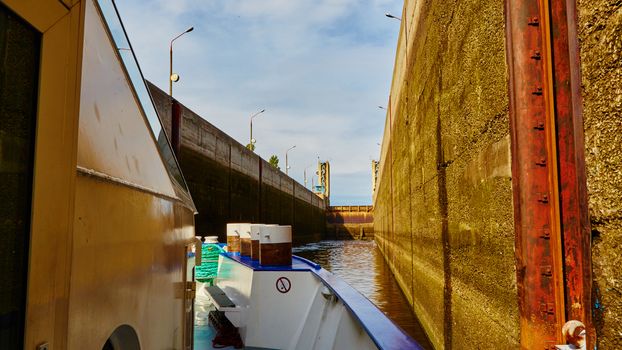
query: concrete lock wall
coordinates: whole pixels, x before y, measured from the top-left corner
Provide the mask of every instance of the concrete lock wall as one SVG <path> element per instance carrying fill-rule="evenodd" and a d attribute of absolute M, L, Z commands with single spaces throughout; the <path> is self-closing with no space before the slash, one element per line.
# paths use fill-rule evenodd
<path fill-rule="evenodd" d="M 408 61 L 403 26 L 398 45 L 388 115 L 384 133 L 378 188 L 374 196 L 374 217 L 375 239 L 436 348 L 518 348 L 519 329 L 515 265 L 507 85 L 507 69 L 504 42 L 504 4 L 503 0 L 416 1 L 405 1 L 404 17 L 408 34 Z M 577 5 L 581 64 L 587 181 L 593 244 L 593 313 L 599 349 L 622 349 L 622 214 L 622 172 L 619 168 L 622 161 L 622 61 L 622 4 L 612 0 L 578 0 Z"/>
<path fill-rule="evenodd" d="M 622 349 L 622 172 L 620 168 L 622 160 L 622 7 L 620 1 L 608 0 L 579 0 L 578 5 L 578 30 L 581 54 L 581 69 L 583 88 L 583 103 L 586 165 L 590 215 L 593 241 L 592 257 L 593 261 L 594 293 L 594 322 L 596 327 L 599 349 Z"/>
<path fill-rule="evenodd" d="M 374 221 L 375 239 L 435 348 L 478 349 L 492 348 L 507 349 L 519 347 L 519 325 L 515 264 L 508 105 L 504 23 L 504 4 L 503 0 L 419 1 L 406 1 L 398 45 L 385 136 L 383 141 L 379 187 L 374 197 Z M 404 23 L 408 32 L 408 61 L 406 55 Z"/>
<path fill-rule="evenodd" d="M 318 240 L 323 236 L 325 229 L 325 204 L 322 199 L 217 128 L 186 107 L 180 104 L 181 114 L 180 150 L 177 157 L 198 211 L 195 221 L 197 235 L 218 235 L 221 242 L 225 240 L 225 230 L 227 222 L 254 222 L 292 225 L 294 243 Z M 148 83 L 153 98 L 168 135 L 172 135 L 171 106 L 170 97 L 154 85 Z"/>

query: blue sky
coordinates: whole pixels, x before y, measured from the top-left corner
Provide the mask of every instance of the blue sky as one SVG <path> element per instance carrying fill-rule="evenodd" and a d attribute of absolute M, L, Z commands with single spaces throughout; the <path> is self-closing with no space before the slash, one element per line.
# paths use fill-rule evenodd
<path fill-rule="evenodd" d="M 400 22 L 385 17 L 384 12 L 401 15 L 402 1 L 391 0 L 125 0 L 116 2 L 145 77 L 164 90 L 168 91 L 169 40 L 192 25 L 196 29 L 177 40 L 174 45 L 174 71 L 182 77 L 174 86 L 173 95 L 184 104 L 243 144 L 249 143 L 249 116 L 264 108 L 266 112 L 254 119 L 253 137 L 257 140 L 256 152 L 266 160 L 274 153 L 285 163 L 285 150 L 294 145 L 295 149 L 289 152 L 290 175 L 303 184 L 303 171 L 308 165 L 307 175 L 314 174 L 318 156 L 331 162 L 331 205 L 371 204 L 371 159 L 377 159 L 384 125 L 385 113 L 376 106 L 387 104 Z"/>

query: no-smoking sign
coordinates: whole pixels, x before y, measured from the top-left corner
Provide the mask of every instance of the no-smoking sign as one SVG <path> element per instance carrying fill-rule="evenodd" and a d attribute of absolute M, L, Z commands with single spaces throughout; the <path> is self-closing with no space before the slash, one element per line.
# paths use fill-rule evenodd
<path fill-rule="evenodd" d="M 276 288 L 279 292 L 283 293 L 287 293 L 290 291 L 291 287 L 291 282 L 288 278 L 284 277 L 279 277 L 276 281 Z"/>

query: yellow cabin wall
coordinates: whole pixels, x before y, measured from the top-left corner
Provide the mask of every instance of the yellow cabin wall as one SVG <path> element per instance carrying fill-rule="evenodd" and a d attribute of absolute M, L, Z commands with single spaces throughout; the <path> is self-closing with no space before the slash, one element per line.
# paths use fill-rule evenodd
<path fill-rule="evenodd" d="M 115 328 L 123 323 L 132 326 L 138 334 L 142 349 L 181 349 L 183 342 L 183 286 L 185 246 L 191 243 L 194 236 L 194 218 L 192 209 L 177 198 L 155 143 L 112 46 L 91 0 L 0 0 L 43 34 L 42 41 L 36 137 L 25 338 L 25 349 L 35 349 L 46 342 L 48 349 L 100 349 Z M 99 116 L 94 110 L 95 103 L 99 106 Z M 96 170 L 88 174 L 84 169 Z"/>
<path fill-rule="evenodd" d="M 81 66 L 82 32 L 82 7 L 80 1 L 75 1 L 70 8 L 57 0 L 1 0 L 9 8 L 42 33 L 42 39 L 34 171 L 27 301 L 25 338 L 24 345 L 26 349 L 34 349 L 39 345 L 47 343 L 49 349 L 66 349 L 70 266 L 72 240 L 74 187 L 76 172 L 76 160 L 78 125 L 78 97 Z"/>
<path fill-rule="evenodd" d="M 137 332 L 142 349 L 181 349 L 183 258 L 185 254 L 185 246 L 194 235 L 193 216 L 188 210 L 149 193 L 139 191 L 94 177 L 78 176 L 76 190 L 76 209 L 74 219 L 74 248 L 71 287 L 69 335 L 69 349 L 99 349 L 117 326 L 124 324 L 132 326 Z"/>

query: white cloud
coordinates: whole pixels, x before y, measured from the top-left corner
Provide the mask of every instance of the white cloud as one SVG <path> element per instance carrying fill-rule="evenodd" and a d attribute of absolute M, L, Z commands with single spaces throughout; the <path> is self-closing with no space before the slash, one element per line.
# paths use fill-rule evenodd
<path fill-rule="evenodd" d="M 276 153 L 284 162 L 284 151 L 294 143 L 298 146 L 290 152 L 291 175 L 302 183 L 304 166 L 315 163 L 318 156 L 330 160 L 333 177 L 333 203 L 340 198 L 361 198 L 370 195 L 371 180 L 370 157 L 377 158 L 384 125 L 384 113 L 376 107 L 387 103 L 399 23 L 383 17 L 385 12 L 401 13 L 402 2 L 397 0 L 198 0 L 166 1 L 127 0 L 117 3 L 145 77 L 168 91 L 168 47 L 170 39 L 192 25 L 196 29 L 175 42 L 174 68 L 182 78 L 174 87 L 174 97 L 242 143 L 248 143 L 248 117 L 263 107 L 267 111 L 254 121 L 254 136 L 257 140 L 257 152 L 265 158 Z"/>

